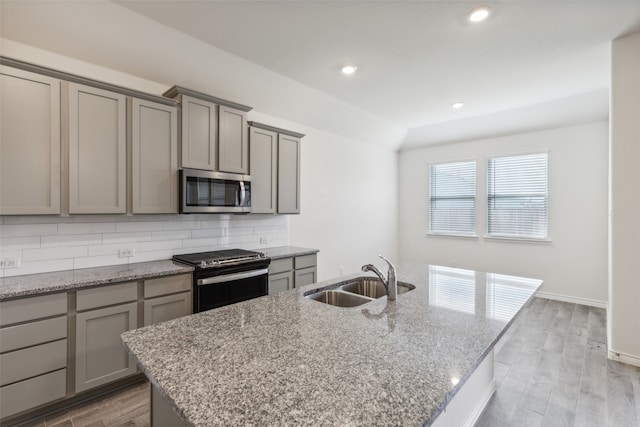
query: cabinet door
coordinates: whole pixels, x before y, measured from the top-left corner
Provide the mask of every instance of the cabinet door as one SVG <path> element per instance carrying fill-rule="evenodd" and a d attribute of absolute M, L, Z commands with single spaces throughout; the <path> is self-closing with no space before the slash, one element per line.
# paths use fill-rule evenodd
<path fill-rule="evenodd" d="M 219 165 L 218 169 L 222 172 L 238 173 L 247 174 L 249 170 L 249 147 L 248 142 L 246 113 L 236 109 L 224 106 L 219 106 L 219 134 L 218 143 Z"/>
<path fill-rule="evenodd" d="M 178 213 L 178 170 L 177 125 L 177 108 L 139 99 L 132 99 L 131 106 L 131 185 L 132 213 Z"/>
<path fill-rule="evenodd" d="M 312 284 L 317 282 L 317 267 L 310 267 L 302 269 L 298 270 L 295 270 L 295 287 L 298 288 L 307 285 Z"/>
<path fill-rule="evenodd" d="M 73 214 L 114 213 L 126 213 L 126 96 L 87 86 L 69 83 L 69 212 Z"/>
<path fill-rule="evenodd" d="M 294 288 L 294 275 L 293 270 L 289 272 L 281 273 L 269 276 L 268 294 L 273 295 L 284 291 L 289 290 Z"/>
<path fill-rule="evenodd" d="M 252 178 L 251 187 L 251 199 L 252 204 L 251 209 L 252 213 L 276 213 L 277 167 L 277 133 L 253 127 L 250 127 L 250 173 Z"/>
<path fill-rule="evenodd" d="M 213 103 L 188 96 L 182 94 L 181 101 L 181 127 L 182 131 L 181 146 L 181 167 L 209 170 L 216 170 L 216 146 L 218 126 L 218 105 Z"/>
<path fill-rule="evenodd" d="M 4 66 L 0 66 L 0 215 L 29 214 L 60 214 L 60 84 L 59 80 Z"/>
<path fill-rule="evenodd" d="M 277 195 L 278 203 L 278 213 L 287 214 L 296 214 L 300 213 L 300 139 L 280 133 L 278 143 L 278 191 Z"/>
<path fill-rule="evenodd" d="M 120 337 L 122 333 L 137 327 L 137 301 L 126 304 L 79 313 L 76 317 L 76 375 L 75 392 L 81 392 L 117 379 L 136 373 L 136 365 L 123 346 Z"/>
<path fill-rule="evenodd" d="M 144 326 L 150 325 L 170 320 L 191 314 L 192 311 L 191 292 L 184 292 L 182 293 L 151 299 L 144 302 Z"/>

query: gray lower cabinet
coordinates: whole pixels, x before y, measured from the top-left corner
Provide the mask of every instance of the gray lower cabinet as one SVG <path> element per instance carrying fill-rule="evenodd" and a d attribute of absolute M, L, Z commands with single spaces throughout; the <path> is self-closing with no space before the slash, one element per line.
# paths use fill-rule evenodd
<path fill-rule="evenodd" d="M 250 173 L 252 177 L 252 213 L 300 214 L 300 151 L 301 139 L 304 135 L 254 122 L 249 122 L 250 148 Z"/>
<path fill-rule="evenodd" d="M 60 214 L 60 173 L 61 169 L 60 156 L 61 143 L 60 130 L 61 107 L 60 102 L 60 80 L 53 78 L 5 66 L 0 66 L 0 83 L 1 87 L 0 108 L 0 215 Z"/>
<path fill-rule="evenodd" d="M 271 295 L 317 282 L 317 254 L 310 254 L 304 255 L 277 259 L 272 261 L 269 267 L 269 282 L 268 293 Z"/>
<path fill-rule="evenodd" d="M 65 398 L 67 390 L 67 346 L 68 341 L 67 318 L 67 293 L 60 293 L 0 302 L 0 413 L 3 418 Z"/>
<path fill-rule="evenodd" d="M 77 291 L 76 338 L 76 371 L 75 392 L 82 392 L 90 389 L 130 375 L 136 372 L 136 366 L 132 357 L 128 355 L 121 342 L 120 334 L 137 327 L 138 311 L 138 285 L 136 281 L 120 284 Z"/>
<path fill-rule="evenodd" d="M 192 276 L 189 274 L 184 274 L 147 280 L 144 283 L 144 326 L 154 324 L 184 316 L 192 313 L 192 294 L 191 290 L 192 284 Z"/>

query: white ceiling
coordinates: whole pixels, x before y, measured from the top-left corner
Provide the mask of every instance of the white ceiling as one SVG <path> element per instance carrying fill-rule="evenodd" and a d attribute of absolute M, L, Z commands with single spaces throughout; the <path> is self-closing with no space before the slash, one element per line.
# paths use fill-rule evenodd
<path fill-rule="evenodd" d="M 375 140 L 394 148 L 404 139 L 402 148 L 449 142 L 607 118 L 608 102 L 610 41 L 623 34 L 640 30 L 640 0 L 480 1 L 268 1 L 146 0 L 22 1 L 0 0 L 1 37 L 145 78 L 161 84 L 179 84 L 247 104 L 278 117 L 364 140 Z M 489 5 L 494 13 L 486 22 L 474 25 L 466 22 L 466 14 L 477 5 Z M 356 63 L 359 73 L 348 78 L 338 71 L 344 63 Z M 450 108 L 451 102 L 464 101 L 466 106 L 458 111 Z M 352 116 L 358 119 L 360 130 L 347 123 Z M 298 101 L 294 103 L 283 100 L 281 94 Z M 13 46 L 5 41 L 5 51 Z"/>
<path fill-rule="evenodd" d="M 609 87 L 609 42 L 624 33 L 640 28 L 640 0 L 568 1 L 325 1 L 184 1 L 116 0 L 119 4 L 180 31 L 345 101 L 361 109 L 407 128 L 413 128 L 532 105 L 600 90 Z M 466 19 L 468 12 L 478 5 L 489 5 L 494 12 L 488 21 L 472 25 Z M 341 76 L 338 69 L 345 63 L 357 64 L 359 73 L 350 77 Z M 466 102 L 463 109 L 453 111 L 449 105 L 458 101 Z"/>

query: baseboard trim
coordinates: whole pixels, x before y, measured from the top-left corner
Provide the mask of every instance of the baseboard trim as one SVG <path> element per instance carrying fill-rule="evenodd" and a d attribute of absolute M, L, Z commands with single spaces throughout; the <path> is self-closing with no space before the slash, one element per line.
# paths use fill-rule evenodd
<path fill-rule="evenodd" d="M 595 300 L 591 299 L 576 297 L 553 293 L 547 292 L 542 292 L 538 291 L 535 295 L 537 297 L 571 303 L 590 306 L 594 307 L 607 309 L 608 305 L 606 301 Z"/>
<path fill-rule="evenodd" d="M 621 362 L 623 363 L 640 367 L 640 357 L 618 352 L 609 348 L 608 353 L 608 358 L 615 361 Z"/>

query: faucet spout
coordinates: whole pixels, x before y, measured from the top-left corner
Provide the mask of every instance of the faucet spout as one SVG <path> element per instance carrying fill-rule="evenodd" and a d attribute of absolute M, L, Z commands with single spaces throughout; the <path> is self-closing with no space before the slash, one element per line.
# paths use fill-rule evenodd
<path fill-rule="evenodd" d="M 378 268 L 371 264 L 367 264 L 362 267 L 363 272 L 371 271 L 375 273 L 381 280 L 386 289 L 387 293 L 388 300 L 392 301 L 396 300 L 397 296 L 397 281 L 396 277 L 395 268 L 391 262 L 388 259 L 381 255 L 378 256 L 385 261 L 388 265 L 388 271 L 387 278 L 385 278 L 381 271 Z"/>

